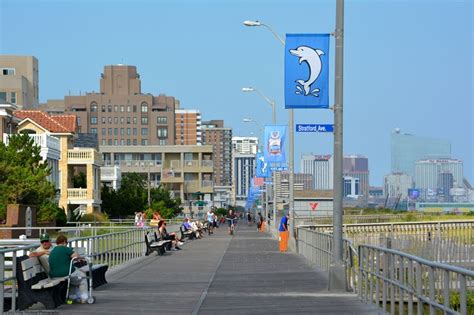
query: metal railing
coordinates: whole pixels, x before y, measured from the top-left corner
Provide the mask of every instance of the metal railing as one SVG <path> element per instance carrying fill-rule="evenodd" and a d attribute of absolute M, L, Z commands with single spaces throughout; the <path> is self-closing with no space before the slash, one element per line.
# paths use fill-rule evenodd
<path fill-rule="evenodd" d="M 298 253 L 302 255 L 315 266 L 325 271 L 329 271 L 329 268 L 332 261 L 333 253 L 333 235 L 316 231 L 312 227 L 300 226 L 297 229 L 297 243 Z M 349 240 L 343 238 L 343 260 L 346 267 L 346 278 L 349 290 L 356 290 L 357 262 L 355 258 L 357 252 Z"/>
<path fill-rule="evenodd" d="M 468 295 L 472 296 L 474 285 L 474 271 L 453 266 L 434 262 L 402 252 L 390 249 L 367 245 L 359 245 L 358 250 L 358 282 L 357 291 L 360 298 L 381 308 L 384 312 L 404 314 L 424 314 L 429 308 L 429 314 L 474 314 L 474 305 L 468 305 Z"/>
<path fill-rule="evenodd" d="M 134 228 L 122 231 L 92 236 L 75 238 L 68 241 L 68 246 L 75 248 L 85 248 L 85 254 L 91 257 L 93 264 L 108 264 L 109 270 L 113 270 L 118 267 L 135 261 L 145 255 L 146 249 L 144 241 L 144 233 L 156 230 L 153 228 Z M 20 271 L 16 270 L 17 258 L 28 254 L 37 248 L 40 244 L 36 243 L 25 245 L 18 245 L 18 242 L 11 242 L 13 247 L 0 249 L 0 298 L 3 302 L 0 305 L 0 313 L 4 312 L 5 297 L 11 297 L 11 310 L 16 310 L 17 288 L 17 281 L 16 274 Z M 44 231 L 53 228 L 42 228 Z M 169 230 L 176 230 L 170 227 Z"/>

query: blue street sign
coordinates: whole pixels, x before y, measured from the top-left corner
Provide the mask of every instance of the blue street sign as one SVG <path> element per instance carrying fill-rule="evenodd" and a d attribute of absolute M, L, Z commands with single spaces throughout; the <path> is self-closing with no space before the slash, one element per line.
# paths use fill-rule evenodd
<path fill-rule="evenodd" d="M 297 124 L 296 127 L 296 131 L 299 132 L 333 132 L 334 130 L 334 125 L 332 124 Z"/>

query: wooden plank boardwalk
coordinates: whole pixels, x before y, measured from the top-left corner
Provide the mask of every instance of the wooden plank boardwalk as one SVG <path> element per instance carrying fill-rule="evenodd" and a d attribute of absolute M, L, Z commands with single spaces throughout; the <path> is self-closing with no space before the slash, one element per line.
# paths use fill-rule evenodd
<path fill-rule="evenodd" d="M 227 314 L 379 314 L 373 307 L 361 303 L 354 294 L 348 293 L 334 294 L 327 291 L 327 278 L 326 273 L 312 269 L 301 256 L 291 253 L 278 253 L 278 242 L 273 240 L 269 234 L 257 232 L 255 228 L 240 225 L 235 236 L 228 236 L 226 228 L 221 227 L 212 235 L 199 240 L 185 242 L 182 250 L 169 253 L 163 257 L 153 255 L 108 276 L 109 284 L 95 290 L 96 303 L 92 305 L 63 305 L 57 310 L 62 314 Z"/>

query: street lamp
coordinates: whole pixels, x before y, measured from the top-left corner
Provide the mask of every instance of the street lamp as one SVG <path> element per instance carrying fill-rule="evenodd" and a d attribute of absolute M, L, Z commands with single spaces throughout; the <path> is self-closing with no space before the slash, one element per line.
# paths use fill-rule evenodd
<path fill-rule="evenodd" d="M 272 110 L 272 124 L 275 125 L 276 123 L 276 115 L 275 102 L 272 100 L 271 100 L 261 92 L 257 89 L 252 87 L 245 87 L 240 90 L 243 92 L 255 92 L 257 93 L 271 106 Z"/>
<path fill-rule="evenodd" d="M 295 241 L 296 234 L 296 230 L 294 224 L 294 173 L 294 113 L 294 109 L 289 109 L 289 120 L 288 124 L 289 134 L 289 152 L 290 150 L 288 167 L 289 175 L 289 199 L 290 221 L 290 226 L 291 230 L 292 240 Z M 258 21 L 250 21 L 248 20 L 243 22 L 244 25 L 250 27 L 262 26 L 268 29 L 281 44 L 285 47 L 285 42 L 270 26 Z M 276 217 L 273 219 L 276 220 Z"/>

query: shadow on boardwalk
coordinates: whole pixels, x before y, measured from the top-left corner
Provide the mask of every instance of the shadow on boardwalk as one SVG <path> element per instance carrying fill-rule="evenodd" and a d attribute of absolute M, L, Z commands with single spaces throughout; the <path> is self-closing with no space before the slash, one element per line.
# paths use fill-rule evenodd
<path fill-rule="evenodd" d="M 220 228 L 212 235 L 199 240 L 186 242 L 182 251 L 173 252 L 161 257 L 152 256 L 109 276 L 109 284 L 93 292 L 98 302 L 93 305 L 63 305 L 57 310 L 65 314 L 191 314 L 305 314 L 378 314 L 374 309 L 358 301 L 354 294 L 332 294 L 327 291 L 327 277 L 325 273 L 316 271 L 307 264 L 302 257 L 295 254 L 282 254 L 278 252 L 278 243 L 267 234 L 259 233 L 255 229 L 240 225 L 235 236 L 231 237 L 226 234 L 226 229 Z"/>

